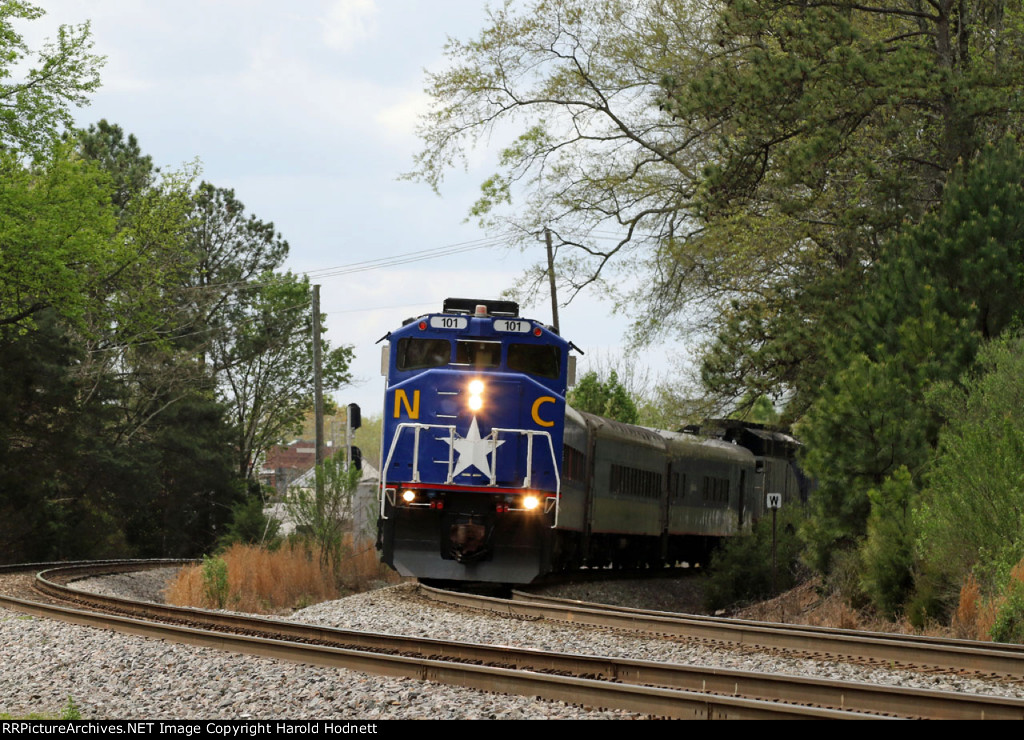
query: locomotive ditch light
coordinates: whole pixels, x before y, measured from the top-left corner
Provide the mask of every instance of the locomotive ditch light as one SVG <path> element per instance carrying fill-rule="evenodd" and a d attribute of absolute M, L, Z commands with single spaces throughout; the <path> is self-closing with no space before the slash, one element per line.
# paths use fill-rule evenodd
<path fill-rule="evenodd" d="M 411 503 L 415 501 L 416 497 L 416 492 L 410 489 L 408 489 L 402 492 L 402 499 L 407 503 Z"/>
<path fill-rule="evenodd" d="M 530 511 L 537 509 L 540 504 L 540 499 L 536 495 L 530 494 L 523 497 L 522 502 L 522 507 L 527 510 Z"/>

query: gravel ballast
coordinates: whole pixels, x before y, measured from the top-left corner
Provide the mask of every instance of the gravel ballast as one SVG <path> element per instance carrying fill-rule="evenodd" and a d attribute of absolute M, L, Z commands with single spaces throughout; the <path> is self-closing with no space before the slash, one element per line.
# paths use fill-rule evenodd
<path fill-rule="evenodd" d="M 345 719 L 578 718 L 634 717 L 623 713 L 590 711 L 560 703 L 461 689 L 417 680 L 387 678 L 168 643 L 30 617 L 0 609 L 0 644 L 5 666 L 0 675 L 0 710 L 19 717 L 32 712 L 58 712 L 70 695 L 87 719 L 206 719 L 341 718 Z M 912 686 L 926 688 L 1024 697 L 1021 686 L 959 677 L 877 669 L 825 661 L 803 660 L 632 635 L 613 631 L 453 610 L 416 596 L 414 585 L 401 585 L 316 605 L 291 615 L 291 620 L 351 629 L 594 654 Z M 75 583 L 80 589 L 156 600 L 167 571 Z M 588 598 L 599 600 L 600 585 L 588 586 Z"/>

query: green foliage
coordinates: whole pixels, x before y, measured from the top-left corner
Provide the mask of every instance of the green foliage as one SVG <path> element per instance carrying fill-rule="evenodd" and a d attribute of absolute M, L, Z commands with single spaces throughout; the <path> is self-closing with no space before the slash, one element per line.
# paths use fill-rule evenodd
<path fill-rule="evenodd" d="M 0 0 L 0 354 L 0 518 L 0 559 L 41 560 L 75 557 L 189 555 L 207 550 L 224 531 L 259 453 L 295 424 L 311 398 L 308 282 L 280 271 L 288 246 L 272 225 L 248 216 L 232 192 L 203 183 L 194 193 L 191 171 L 160 173 L 134 137 L 106 120 L 73 134 L 61 129 L 71 124 L 71 110 L 98 86 L 100 59 L 90 53 L 89 25 L 60 28 L 54 41 L 33 55 L 16 28 L 43 15 L 41 8 L 18 0 Z M 347 382 L 351 348 L 327 349 L 324 384 L 333 390 Z M 241 511 L 237 525 L 252 524 Z"/>
<path fill-rule="evenodd" d="M 970 165 L 988 142 L 1024 131 L 1019 83 L 1024 76 L 1024 7 L 1017 3 L 970 0 L 925 7 L 914 0 L 859 5 L 840 0 L 756 0 L 699 4 L 682 0 L 535 0 L 493 8 L 475 39 L 448 42 L 446 68 L 427 77 L 433 105 L 421 124 L 423 146 L 411 175 L 438 189 L 449 167 L 461 165 L 474 145 L 508 135 L 507 144 L 472 213 L 493 227 L 512 223 L 525 241 L 548 225 L 556 237 L 560 291 L 574 293 L 615 274 L 618 305 L 634 312 L 638 341 L 677 331 L 709 339 L 702 349 L 702 380 L 723 406 L 750 396 L 786 397 L 789 420 L 799 419 L 834 372 L 826 343 L 843 332 L 872 278 L 871 269 L 898 234 L 938 208 L 947 179 L 961 165 Z"/>
<path fill-rule="evenodd" d="M 586 373 L 567 394 L 567 403 L 578 410 L 627 423 L 634 424 L 638 422 L 639 416 L 637 405 L 620 382 L 616 370 L 611 370 L 607 380 L 601 381 L 596 371 Z"/>
<path fill-rule="evenodd" d="M 347 467 L 343 454 L 335 454 L 316 468 L 316 483 L 312 489 L 294 486 L 290 488 L 285 503 L 289 516 L 296 526 L 296 531 L 309 537 L 318 551 L 322 565 L 338 568 L 344 555 L 343 548 L 344 534 L 352 529 L 354 496 L 362 474 L 354 467 Z"/>
<path fill-rule="evenodd" d="M 223 609 L 228 600 L 229 594 L 228 571 L 227 563 L 221 558 L 204 556 L 201 571 L 203 590 L 206 600 L 216 608 Z"/>
<path fill-rule="evenodd" d="M 41 154 L 56 140 L 62 127 L 70 127 L 72 123 L 72 108 L 88 105 L 88 94 L 100 87 L 99 70 L 105 60 L 90 53 L 92 45 L 88 22 L 77 26 L 60 25 L 55 40 L 48 43 L 38 52 L 31 51 L 15 28 L 19 21 L 33 21 L 44 15 L 44 9 L 21 0 L 3 0 L 0 4 L 0 136 L 0 149 L 8 153 Z"/>
<path fill-rule="evenodd" d="M 250 493 L 244 500 L 237 503 L 231 508 L 231 520 L 224 535 L 219 538 L 217 547 L 224 549 L 235 543 L 261 545 L 270 550 L 276 550 L 282 542 L 280 535 L 281 522 L 272 517 L 268 517 L 264 510 L 264 501 L 262 495 Z"/>
<path fill-rule="evenodd" d="M 0 276 L 0 435 L 0 513 L 7 523 L 0 535 L 4 560 L 118 556 L 189 556 L 209 550 L 227 528 L 258 454 L 295 423 L 311 399 L 309 284 L 289 274 L 274 274 L 287 246 L 271 226 L 247 216 L 232 194 L 206 186 L 193 198 L 189 173 L 158 173 L 133 137 L 103 121 L 25 166 L 10 152 L 0 153 L 0 238 L 4 268 Z M 348 381 L 349 347 L 327 352 L 325 379 L 330 388 Z M 211 228 L 197 242 L 194 229 L 199 212 Z"/>
<path fill-rule="evenodd" d="M 153 185 L 158 169 L 154 167 L 151 156 L 143 154 L 137 139 L 130 133 L 126 138 L 122 128 L 104 119 L 77 133 L 77 140 L 82 156 L 95 162 L 110 175 L 113 188 L 110 200 L 120 214 L 147 189 Z"/>
<path fill-rule="evenodd" d="M 5 482 L 0 488 L 0 514 L 5 524 L 0 530 L 0 551 L 15 562 L 45 560 L 57 543 L 50 527 L 56 508 L 69 499 L 69 478 L 76 460 L 76 450 L 88 440 L 88 431 L 79 414 L 56 414 L 53 409 L 75 409 L 78 387 L 67 369 L 82 360 L 82 350 L 71 341 L 53 310 L 44 310 L 36 317 L 36 331 L 20 334 L 9 329 L 0 333 L 0 347 L 4 360 L 0 365 L 0 476 Z"/>
<path fill-rule="evenodd" d="M 729 607 L 737 604 L 772 597 L 772 516 L 766 515 L 756 522 L 750 534 L 726 540 L 712 558 L 705 585 L 705 606 L 712 611 Z M 800 506 L 792 505 L 779 511 L 776 518 L 776 588 L 778 592 L 791 588 L 797 583 L 800 570 L 799 558 L 802 547 L 796 528 L 805 515 Z"/>
<path fill-rule="evenodd" d="M 747 422 L 766 425 L 777 425 L 781 419 L 774 405 L 769 397 L 765 395 L 749 395 L 739 403 L 740 410 L 731 414 L 730 418 L 737 419 Z"/>
<path fill-rule="evenodd" d="M 301 427 L 303 417 L 312 404 L 313 393 L 311 291 L 307 278 L 280 271 L 289 247 L 271 223 L 247 214 L 233 191 L 202 183 L 194 195 L 187 245 L 198 267 L 189 277 L 192 331 L 206 338 L 195 347 L 218 380 L 219 395 L 228 407 L 235 438 L 237 470 L 246 478 L 252 477 L 260 453 Z M 353 355 L 351 346 L 332 349 L 322 340 L 323 388 L 337 390 L 350 382 L 349 364 Z"/>
<path fill-rule="evenodd" d="M 1010 582 L 1005 599 L 998 609 L 995 621 L 990 631 L 990 636 L 993 641 L 1005 643 L 1024 643 L 1024 582 L 1014 580 Z"/>
<path fill-rule="evenodd" d="M 913 571 L 915 534 L 911 513 L 911 505 L 917 491 L 906 468 L 901 467 L 877 489 L 871 490 L 868 494 L 871 506 L 867 527 L 867 536 L 861 547 L 861 560 L 863 564 L 863 588 L 879 612 L 890 618 L 896 617 L 914 585 Z"/>
<path fill-rule="evenodd" d="M 798 432 L 807 446 L 805 466 L 819 481 L 807 530 L 814 566 L 825 570 L 836 543 L 852 543 L 865 535 L 870 505 L 866 491 L 878 487 L 902 465 L 916 478 L 930 459 L 943 418 L 949 412 L 926 402 L 938 385 L 953 381 L 971 366 L 980 340 L 1005 330 L 1024 301 L 1024 273 L 1017 267 L 1024 262 L 1024 159 L 1012 141 L 988 148 L 975 163 L 955 178 L 946 190 L 941 207 L 892 243 L 872 270 L 870 289 L 847 316 L 848 325 L 825 339 L 831 374 Z"/>
<path fill-rule="evenodd" d="M 928 434 L 933 434 L 937 425 L 933 415 L 921 401 L 923 388 L 912 383 L 906 374 L 913 366 L 898 358 L 876 362 L 859 355 L 840 373 L 815 405 L 798 434 L 807 446 L 803 464 L 819 484 L 812 496 L 808 521 L 804 527 L 811 563 L 820 572 L 828 572 L 831 557 L 837 546 L 853 546 L 865 533 L 870 509 L 869 490 L 884 483 L 900 464 L 917 471 L 928 459 Z"/>
<path fill-rule="evenodd" d="M 855 609 L 866 608 L 870 602 L 869 598 L 863 589 L 863 568 L 859 550 L 851 547 L 838 549 L 831 558 L 831 569 L 826 576 L 825 583 L 829 591 L 836 594 L 844 603 Z"/>
<path fill-rule="evenodd" d="M 25 716 L 14 716 L 6 712 L 0 712 L 0 720 L 52 720 L 73 721 L 82 720 L 81 709 L 71 696 L 68 696 L 67 701 L 58 714 L 46 713 L 31 713 Z"/>
<path fill-rule="evenodd" d="M 931 564 L 922 560 L 915 548 L 914 590 L 905 601 L 903 611 L 913 627 L 919 630 L 924 630 L 930 625 L 942 621 L 955 611 L 954 594 L 960 590 L 950 582 L 945 574 L 934 569 Z"/>
<path fill-rule="evenodd" d="M 639 413 L 639 424 L 653 428 L 669 430 L 678 430 L 689 424 L 698 424 L 709 418 L 717 418 L 725 415 L 725 410 L 717 404 L 702 396 L 702 392 L 691 385 L 677 380 L 659 382 L 647 395 L 640 400 Z"/>
<path fill-rule="evenodd" d="M 68 696 L 67 702 L 60 712 L 59 720 L 83 720 L 79 706 L 75 703 L 72 697 Z"/>
<path fill-rule="evenodd" d="M 931 397 L 949 419 L 940 433 L 936 460 L 928 472 L 927 485 L 915 514 L 920 526 L 923 557 L 937 570 L 947 574 L 950 580 L 959 584 L 972 570 L 985 590 L 996 590 L 1009 581 L 1010 569 L 1024 557 L 1024 475 L 1020 471 L 1024 445 L 1024 426 L 1019 411 L 1024 405 L 1024 335 L 1009 333 L 982 346 L 975 370 L 964 376 L 959 384 L 948 383 L 936 386 Z"/>
<path fill-rule="evenodd" d="M 0 279 L 0 327 L 11 326 L 23 331 L 31 328 L 33 317 L 44 309 L 53 307 L 67 321 L 80 326 L 90 300 L 114 266 L 115 242 L 115 222 L 109 202 L 105 179 L 97 168 L 89 163 L 74 160 L 66 146 L 56 148 L 32 167 L 25 167 L 13 153 L 0 151 L 0 241 L 3 245 Z"/>

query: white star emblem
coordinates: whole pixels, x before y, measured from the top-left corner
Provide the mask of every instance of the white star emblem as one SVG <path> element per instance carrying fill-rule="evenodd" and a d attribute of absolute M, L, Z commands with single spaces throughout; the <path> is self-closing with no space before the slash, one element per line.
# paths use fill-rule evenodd
<path fill-rule="evenodd" d="M 491 474 L 488 456 L 492 451 L 504 444 L 505 440 L 499 440 L 494 447 L 491 438 L 481 438 L 476 417 L 474 416 L 466 437 L 462 438 L 456 438 L 453 443 L 450 438 L 445 439 L 458 455 L 452 477 L 457 476 L 470 467 L 475 467 L 490 479 Z"/>

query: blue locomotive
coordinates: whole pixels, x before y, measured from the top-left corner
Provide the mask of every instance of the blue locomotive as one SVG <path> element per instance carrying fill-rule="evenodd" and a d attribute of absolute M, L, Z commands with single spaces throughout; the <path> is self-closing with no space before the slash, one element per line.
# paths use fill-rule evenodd
<path fill-rule="evenodd" d="M 403 575 L 435 579 L 527 584 L 545 573 L 579 567 L 657 565 L 679 561 L 700 562 L 719 539 L 739 532 L 762 512 L 765 492 L 777 491 L 787 499 L 806 496 L 791 460 L 796 441 L 772 431 L 752 432 L 761 449 L 726 439 L 640 428 L 567 408 L 564 396 L 574 376 L 573 345 L 541 322 L 520 317 L 517 304 L 509 301 L 446 299 L 442 311 L 412 319 L 388 335 L 381 371 L 387 378 L 383 423 L 380 515 L 378 541 L 383 561 Z"/>

